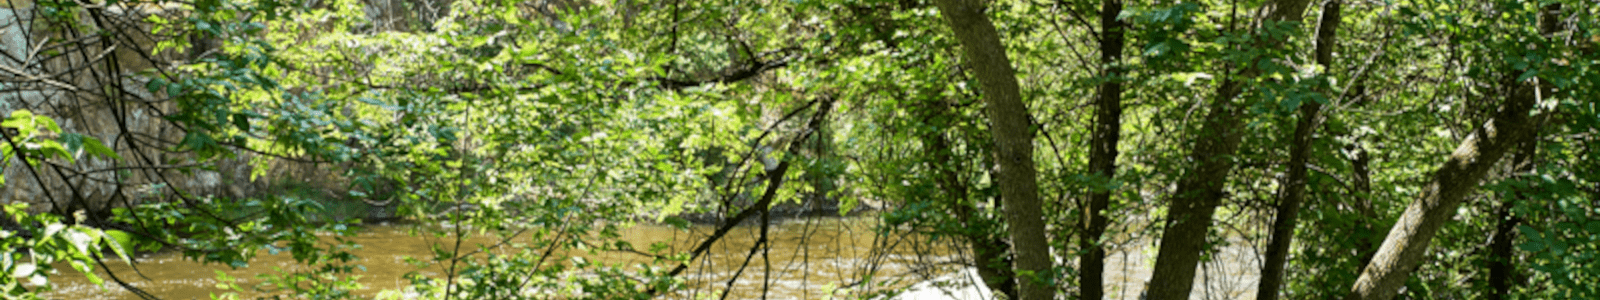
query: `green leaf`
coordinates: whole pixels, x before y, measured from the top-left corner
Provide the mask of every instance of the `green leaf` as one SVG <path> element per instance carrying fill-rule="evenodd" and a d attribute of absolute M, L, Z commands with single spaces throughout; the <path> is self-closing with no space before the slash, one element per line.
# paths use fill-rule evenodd
<path fill-rule="evenodd" d="M 70 162 L 75 161 L 71 153 L 60 142 L 53 140 L 42 140 L 37 143 L 39 150 L 43 153 L 45 157 L 62 157 Z"/>
<path fill-rule="evenodd" d="M 1540 241 L 1529 241 L 1518 245 L 1520 249 L 1529 252 L 1536 252 L 1541 251 L 1545 248 L 1545 244 Z"/>
<path fill-rule="evenodd" d="M 75 133 L 64 133 L 59 136 L 58 141 L 62 143 L 66 147 L 69 152 L 75 153 L 83 148 L 83 139 L 84 135 Z"/>
<path fill-rule="evenodd" d="M 88 280 L 93 284 L 97 286 L 103 285 L 104 280 L 93 273 L 94 272 L 84 271 L 83 273 Z"/>
<path fill-rule="evenodd" d="M 66 225 L 59 223 L 53 223 L 46 226 L 44 234 L 36 238 L 45 239 L 52 237 L 57 233 L 66 228 Z"/>
<path fill-rule="evenodd" d="M 123 159 L 112 149 L 106 146 L 99 140 L 90 136 L 83 136 L 82 141 L 82 145 L 89 153 L 117 160 Z"/>
<path fill-rule="evenodd" d="M 78 151 L 82 150 L 86 151 L 90 154 L 120 160 L 120 156 L 115 153 L 115 151 L 103 145 L 100 140 L 91 136 L 75 133 L 64 133 L 59 139 L 64 145 L 67 151 L 75 155 Z"/>
<path fill-rule="evenodd" d="M 859 203 L 855 197 L 843 197 L 840 202 L 839 209 L 839 213 L 842 217 L 854 210 Z"/>
<path fill-rule="evenodd" d="M 26 277 L 32 275 L 37 269 L 37 265 L 32 263 L 18 263 L 15 267 L 12 272 L 11 277 L 17 278 Z"/>
<path fill-rule="evenodd" d="M 91 228 L 75 226 L 70 231 L 66 231 L 62 237 L 71 245 L 78 255 L 90 253 L 97 245 L 96 241 L 98 240 L 95 235 L 90 234 L 96 231 Z"/>
<path fill-rule="evenodd" d="M 1284 111 L 1291 111 L 1297 108 L 1301 105 L 1302 99 L 1296 96 L 1289 96 L 1284 98 L 1280 104 Z"/>
<path fill-rule="evenodd" d="M 0 126 L 8 128 L 16 128 L 20 130 L 27 130 L 32 128 L 32 126 L 23 126 L 26 125 L 30 125 L 32 120 L 33 114 L 29 111 L 25 109 L 14 110 L 3 122 L 0 122 Z M 30 131 L 21 131 L 25 133 Z"/>
<path fill-rule="evenodd" d="M 1320 93 L 1312 93 L 1308 96 L 1314 101 L 1318 103 L 1319 104 L 1325 105 L 1329 104 L 1329 100 L 1327 97 Z"/>
<path fill-rule="evenodd" d="M 234 126 L 240 130 L 248 132 L 250 130 L 249 121 L 249 117 L 244 114 L 240 113 L 234 113 L 231 118 Z"/>
<path fill-rule="evenodd" d="M 1518 77 L 1516 81 L 1519 82 L 1524 82 L 1531 78 L 1535 77 L 1539 74 L 1537 70 L 1528 70 L 1523 73 Z"/>
<path fill-rule="evenodd" d="M 658 223 L 667 217 L 676 215 L 682 212 L 685 204 L 687 201 L 687 197 L 672 197 L 668 204 L 663 208 L 657 218 Z"/>
<path fill-rule="evenodd" d="M 1523 235 L 1528 237 L 1531 239 L 1542 239 L 1541 233 L 1537 230 L 1529 226 L 1525 225 L 1519 225 L 1518 229 Z"/>
<path fill-rule="evenodd" d="M 158 79 L 153 79 L 146 83 L 146 88 L 148 92 L 154 93 L 160 90 L 164 85 L 164 80 L 157 78 Z"/>
<path fill-rule="evenodd" d="M 107 238 L 105 240 L 109 248 L 125 262 L 131 265 L 131 261 L 127 250 L 132 248 L 134 244 L 134 240 L 132 235 L 123 231 L 111 229 L 103 232 Z"/>
<path fill-rule="evenodd" d="M 386 104 L 377 99 L 372 98 L 368 97 L 357 97 L 358 101 L 376 106 L 386 106 Z"/>

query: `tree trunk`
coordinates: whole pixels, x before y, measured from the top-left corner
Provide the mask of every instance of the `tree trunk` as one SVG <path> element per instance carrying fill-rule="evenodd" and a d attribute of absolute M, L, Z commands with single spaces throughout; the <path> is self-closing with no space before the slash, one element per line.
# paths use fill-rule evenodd
<path fill-rule="evenodd" d="M 1351 205 L 1358 215 L 1360 220 L 1378 220 L 1378 215 L 1375 210 L 1371 197 L 1371 174 L 1370 170 L 1371 156 L 1364 148 L 1362 140 L 1366 134 L 1352 132 L 1348 130 L 1338 130 L 1330 128 L 1324 123 L 1324 130 L 1333 132 L 1350 140 L 1343 147 L 1342 157 L 1350 164 L 1351 168 L 1348 196 L 1352 201 Z M 1365 266 L 1370 260 L 1377 247 L 1367 238 L 1375 231 L 1375 227 L 1369 222 L 1357 222 L 1351 230 L 1342 234 L 1347 234 L 1353 241 L 1353 255 L 1358 258 L 1359 266 Z M 1343 95 L 1353 95 L 1339 98 L 1339 102 L 1348 109 L 1360 109 L 1370 102 L 1370 98 L 1364 96 L 1366 88 L 1364 84 L 1357 83 L 1350 90 Z"/>
<path fill-rule="evenodd" d="M 1301 204 L 1306 196 L 1307 166 L 1311 152 L 1312 137 L 1317 124 L 1322 104 L 1315 102 L 1301 104 L 1299 116 L 1290 147 L 1289 171 L 1286 185 L 1279 196 L 1280 200 L 1276 209 L 1276 215 L 1271 234 L 1271 239 L 1266 252 L 1266 262 L 1261 274 L 1257 295 L 1258 300 L 1277 300 L 1284 276 L 1284 267 L 1292 242 Z M 1315 54 L 1316 62 L 1331 71 L 1332 53 L 1340 18 L 1340 4 L 1338 0 L 1333 0 L 1325 3 L 1319 23 L 1316 37 Z"/>
<path fill-rule="evenodd" d="M 1148 293 L 1149 299 L 1187 299 L 1191 291 L 1198 263 L 1215 210 L 1225 196 L 1223 190 L 1228 174 L 1234 166 L 1233 156 L 1242 139 L 1244 122 L 1239 122 L 1239 107 L 1232 102 L 1241 92 L 1243 83 L 1233 78 L 1225 78 L 1217 91 L 1190 155 L 1197 165 L 1181 178 L 1168 212 Z M 1268 20 L 1298 22 L 1309 0 L 1275 0 L 1267 4 L 1270 8 Z M 1239 77 L 1248 79 L 1259 72 L 1248 65 Z"/>
<path fill-rule="evenodd" d="M 1489 284 L 1491 288 L 1489 298 L 1493 300 L 1508 299 L 1513 285 L 1512 278 L 1516 270 L 1513 242 L 1516 236 L 1516 229 L 1522 220 L 1514 214 L 1515 201 L 1525 200 L 1527 191 L 1525 187 L 1514 191 L 1513 198 L 1508 198 L 1496 209 L 1495 216 L 1498 222 L 1495 233 L 1491 237 L 1489 272 Z M 1513 159 L 1513 176 L 1529 173 L 1535 169 L 1539 138 L 1535 136 L 1521 144 L 1516 155 Z M 1543 15 L 1540 21 L 1540 31 L 1548 37 L 1559 29 L 1560 11 L 1561 7 L 1558 3 L 1548 5 L 1543 8 Z M 1538 87 L 1546 95 L 1554 92 L 1547 83 Z M 1533 124 L 1532 132 L 1536 135 L 1543 122 Z"/>
<path fill-rule="evenodd" d="M 1516 235 L 1516 229 L 1521 219 L 1513 214 L 1512 209 L 1517 201 L 1525 199 L 1525 190 L 1516 188 L 1495 210 L 1496 229 L 1491 238 L 1488 278 L 1490 288 L 1489 299 L 1494 300 L 1508 299 L 1512 285 L 1511 274 L 1515 271 L 1513 242 Z M 1522 144 L 1513 160 L 1513 176 L 1519 176 L 1533 170 L 1532 158 L 1537 150 L 1537 139 Z"/>
<path fill-rule="evenodd" d="M 998 185 L 1003 201 L 1003 208 L 1014 248 L 1014 268 L 1019 275 L 1019 300 L 1049 300 L 1054 298 L 1054 287 L 1045 283 L 1053 266 L 1045 234 L 1032 151 L 1033 134 L 1027 109 L 1022 100 L 1016 75 L 993 23 L 982 12 L 983 0 L 937 0 L 936 4 L 962 45 L 967 63 L 971 67 L 979 81 L 986 104 L 996 148 L 996 163 L 998 167 Z"/>
<path fill-rule="evenodd" d="M 1103 0 L 1100 15 L 1101 35 L 1099 39 L 1104 82 L 1100 83 L 1096 101 L 1097 109 L 1089 163 L 1089 170 L 1094 176 L 1106 180 L 1097 182 L 1111 182 L 1115 174 L 1122 113 L 1122 91 L 1120 58 L 1125 43 L 1123 25 L 1117 18 L 1123 7 L 1121 0 Z M 1083 253 L 1079 258 L 1080 273 L 1079 287 L 1081 291 L 1080 299 L 1103 299 L 1103 277 L 1106 252 L 1099 241 L 1109 222 L 1103 211 L 1108 207 L 1112 190 L 1096 186 L 1089 188 L 1087 206 L 1083 216 L 1084 236 L 1079 240 Z"/>
<path fill-rule="evenodd" d="M 1538 86 L 1530 83 L 1506 81 L 1511 87 L 1507 96 L 1491 121 L 1476 130 L 1454 151 L 1444 165 L 1435 171 L 1421 198 L 1409 205 L 1404 213 L 1391 230 L 1371 262 L 1365 268 L 1350 292 L 1345 298 L 1349 300 L 1386 300 L 1392 298 L 1410 275 L 1420 264 L 1433 236 L 1454 216 L 1461 201 L 1477 187 L 1479 181 L 1505 154 L 1519 145 L 1534 140 L 1537 128 L 1529 115 L 1537 100 Z M 1559 4 L 1547 5 L 1541 20 L 1541 32 L 1550 33 L 1557 28 L 1549 23 L 1558 18 Z"/>
<path fill-rule="evenodd" d="M 1349 158 L 1352 168 L 1352 193 L 1357 195 L 1355 201 L 1355 208 L 1364 220 L 1374 220 L 1378 219 L 1371 197 L 1371 175 L 1370 171 L 1371 155 L 1364 149 L 1359 135 L 1347 147 L 1351 153 Z M 1366 234 L 1360 234 L 1355 244 L 1360 261 L 1360 265 L 1364 267 L 1369 264 L 1376 251 L 1376 246 L 1370 240 Z M 1360 222 L 1358 230 L 1369 234 L 1375 232 L 1375 227 L 1369 222 Z M 1359 90 L 1365 86 L 1358 86 Z M 1365 270 L 1358 270 L 1359 273 Z"/>
<path fill-rule="evenodd" d="M 1149 284 L 1148 299 L 1187 299 L 1191 290 L 1198 260 L 1203 249 L 1205 238 L 1216 207 L 1224 196 L 1222 191 L 1227 175 L 1234 165 L 1231 156 L 1238 147 L 1242 137 L 1240 125 L 1236 122 L 1237 110 L 1231 99 L 1239 93 L 1239 83 L 1232 80 L 1225 80 L 1211 106 L 1211 110 L 1202 129 L 1202 135 L 1192 150 L 1192 157 L 1199 160 L 1198 165 L 1180 180 L 1176 194 L 1168 210 L 1166 225 L 1161 238 L 1154 273 Z"/>

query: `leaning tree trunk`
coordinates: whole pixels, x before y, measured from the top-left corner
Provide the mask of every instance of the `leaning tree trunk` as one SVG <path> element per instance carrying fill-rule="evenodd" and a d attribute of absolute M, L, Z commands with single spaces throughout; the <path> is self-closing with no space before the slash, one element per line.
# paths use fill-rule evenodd
<path fill-rule="evenodd" d="M 1386 300 L 1392 298 L 1410 275 L 1420 264 L 1433 236 L 1456 214 L 1457 207 L 1466 196 L 1475 190 L 1480 180 L 1505 154 L 1519 145 L 1533 140 L 1536 136 L 1536 126 L 1529 115 L 1537 101 L 1538 86 L 1532 83 L 1507 81 L 1509 93 L 1492 120 L 1477 130 L 1464 141 L 1441 167 L 1435 171 L 1421 198 L 1410 204 L 1391 230 L 1371 262 L 1367 265 L 1345 300 Z M 1541 21 L 1542 33 L 1554 32 L 1553 20 L 1558 18 L 1559 4 L 1547 5 Z"/>
<path fill-rule="evenodd" d="M 1188 299 L 1208 230 L 1216 209 L 1224 196 L 1223 190 L 1228 175 L 1234 166 L 1233 156 L 1243 138 L 1244 122 L 1238 122 L 1241 108 L 1233 102 L 1243 89 L 1244 81 L 1260 73 L 1253 66 L 1247 66 L 1238 76 L 1243 79 L 1225 78 L 1219 86 L 1189 157 L 1197 164 L 1181 178 L 1168 212 L 1151 281 L 1147 293 L 1148 299 Z M 1299 22 L 1310 0 L 1275 0 L 1268 3 L 1270 10 L 1267 20 Z"/>
<path fill-rule="evenodd" d="M 1477 187 L 1479 179 L 1516 144 L 1534 136 L 1528 114 L 1535 101 L 1532 86 L 1519 85 L 1506 100 L 1491 122 L 1476 131 L 1451 154 L 1449 159 L 1434 173 L 1421 198 L 1409 205 L 1405 212 L 1390 231 L 1378 252 L 1366 267 L 1346 300 L 1378 300 L 1389 299 L 1395 295 L 1413 270 L 1419 265 L 1433 236 L 1453 217 L 1460 202 Z"/>
<path fill-rule="evenodd" d="M 1101 34 L 1099 38 L 1103 81 L 1099 86 L 1096 101 L 1097 109 L 1089 163 L 1089 172 L 1109 182 L 1114 177 L 1118 152 L 1117 147 L 1120 135 L 1122 108 L 1121 104 L 1123 87 L 1121 81 L 1123 67 L 1119 63 L 1125 42 L 1123 24 L 1117 18 L 1123 7 L 1121 0 L 1103 0 L 1100 15 Z M 1103 299 L 1103 276 L 1106 251 L 1099 241 L 1109 222 L 1103 211 L 1108 207 L 1112 190 L 1096 186 L 1089 189 L 1087 205 L 1083 215 L 1085 232 L 1079 243 L 1084 252 L 1079 258 L 1081 299 Z"/>
<path fill-rule="evenodd" d="M 1020 273 L 1030 273 L 1034 276 L 1019 276 L 1019 300 L 1049 300 L 1054 298 L 1054 287 L 1045 283 L 1050 278 L 1036 278 L 1049 275 L 1052 265 L 1048 243 L 1046 239 L 1032 151 L 1033 134 L 1027 109 L 1021 98 L 1019 82 L 994 25 L 983 13 L 983 0 L 937 0 L 936 4 L 962 45 L 967 63 L 971 67 L 979 81 L 986 104 L 996 147 L 996 162 L 998 166 L 998 184 L 1014 250 L 1014 268 Z"/>
<path fill-rule="evenodd" d="M 1277 300 L 1284 276 L 1284 268 L 1293 238 L 1299 211 L 1306 194 L 1308 176 L 1307 167 L 1311 153 L 1312 136 L 1317 125 L 1322 104 L 1315 102 L 1306 102 L 1299 109 L 1299 119 L 1291 141 L 1287 184 L 1280 195 L 1280 201 L 1276 209 L 1276 218 L 1273 224 L 1270 241 L 1266 253 L 1266 261 L 1262 271 L 1257 294 L 1257 300 Z M 1337 29 L 1340 19 L 1340 4 L 1338 0 L 1331 0 L 1325 3 L 1319 23 L 1315 41 L 1315 61 L 1327 70 L 1331 68 L 1333 47 L 1335 46 Z"/>

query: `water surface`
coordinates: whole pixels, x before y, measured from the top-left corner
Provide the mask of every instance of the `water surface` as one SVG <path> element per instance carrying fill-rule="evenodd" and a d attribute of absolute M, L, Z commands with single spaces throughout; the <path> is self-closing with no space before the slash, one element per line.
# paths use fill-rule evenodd
<path fill-rule="evenodd" d="M 663 298 L 717 298 L 727 289 L 729 299 L 818 299 L 841 296 L 910 287 L 896 299 L 986 299 L 987 290 L 970 284 L 976 281 L 976 273 L 964 264 L 968 257 L 948 238 L 934 240 L 904 231 L 877 231 L 878 218 L 868 216 L 851 217 L 819 217 L 776 222 L 769 230 L 773 242 L 764 261 L 760 252 L 746 260 L 759 238 L 759 226 L 737 226 L 681 276 L 689 283 L 683 290 Z M 229 291 L 217 288 L 216 271 L 243 280 L 238 284 L 246 288 L 261 281 L 255 275 L 301 267 L 288 254 L 258 256 L 246 269 L 186 261 L 177 253 L 142 254 L 137 259 L 138 273 L 126 263 L 108 261 L 111 270 L 128 283 L 164 299 L 207 299 Z M 358 281 L 365 287 L 354 292 L 361 298 L 371 298 L 386 290 L 397 290 L 410 285 L 403 275 L 414 271 L 434 277 L 445 273 L 447 265 L 437 264 L 421 268 L 407 262 L 407 258 L 426 259 L 432 257 L 431 244 L 454 245 L 455 239 L 412 233 L 416 225 L 376 224 L 364 226 L 353 240 L 363 248 L 353 251 L 366 270 Z M 1261 257 L 1250 241 L 1235 234 L 1200 270 L 1191 299 L 1253 299 Z M 1107 296 L 1116 299 L 1137 299 L 1149 279 L 1153 253 L 1149 236 L 1125 235 L 1112 238 L 1105 275 Z M 656 242 L 667 242 L 675 252 L 691 249 L 716 229 L 712 225 L 696 225 L 685 231 L 662 225 L 641 224 L 622 230 L 620 239 L 643 249 Z M 139 299 L 111 282 L 102 287 L 90 284 L 82 275 L 61 264 L 61 274 L 50 278 L 57 291 L 43 296 L 49 299 Z M 597 263 L 631 267 L 652 262 L 652 258 L 628 252 L 558 253 L 557 258 L 583 257 Z M 463 249 L 500 244 L 500 238 L 474 237 L 463 240 Z M 518 238 L 492 251 L 503 253 L 517 252 Z M 247 300 L 268 295 L 246 291 L 238 295 Z M 1071 268 L 1076 259 L 1059 260 Z M 660 264 L 658 269 L 670 269 L 674 265 Z"/>

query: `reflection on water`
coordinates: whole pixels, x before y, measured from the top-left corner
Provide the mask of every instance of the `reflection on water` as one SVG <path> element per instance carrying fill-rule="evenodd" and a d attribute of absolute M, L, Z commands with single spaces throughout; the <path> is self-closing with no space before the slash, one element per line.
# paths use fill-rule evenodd
<path fill-rule="evenodd" d="M 854 295 L 910 287 L 895 299 L 987 299 L 987 291 L 970 283 L 976 282 L 976 273 L 964 263 L 969 260 L 946 238 L 934 240 L 904 232 L 881 233 L 875 230 L 878 220 L 872 217 L 820 218 L 777 221 L 770 230 L 772 247 L 747 258 L 759 237 L 759 226 L 741 226 L 732 231 L 680 276 L 688 282 L 685 288 L 667 298 L 718 298 L 728 289 L 727 299 L 759 299 L 766 285 L 766 299 L 819 299 L 850 292 Z M 158 253 L 138 256 L 138 273 L 122 262 L 107 262 L 117 276 L 139 288 L 165 299 L 207 299 L 227 291 L 216 288 L 217 270 L 244 281 L 238 285 L 247 288 L 259 282 L 255 275 L 272 273 L 279 269 L 300 268 L 288 254 L 258 256 L 248 268 L 234 269 L 219 265 L 206 265 L 184 260 L 178 253 Z M 385 290 L 396 290 L 410 285 L 403 275 L 412 271 L 435 277 L 443 273 L 445 266 L 436 265 L 420 269 L 406 262 L 407 257 L 425 259 L 433 256 L 429 244 L 454 244 L 454 239 L 410 234 L 415 225 L 368 225 L 353 240 L 364 248 L 354 251 L 367 271 L 358 273 L 364 288 L 354 294 L 367 299 Z M 1259 263 L 1257 251 L 1243 238 L 1234 237 L 1201 270 L 1192 299 L 1240 299 L 1253 297 Z M 1119 299 L 1137 299 L 1149 277 L 1153 255 L 1148 237 L 1120 237 L 1113 240 L 1105 274 L 1107 295 Z M 637 225 L 622 231 L 619 239 L 641 248 L 656 242 L 667 242 L 675 253 L 693 248 L 715 229 L 711 226 L 695 226 L 686 232 L 659 225 Z M 63 265 L 56 268 L 62 272 L 51 279 L 57 291 L 43 296 L 49 299 L 139 299 L 112 283 L 100 288 L 87 282 L 82 275 Z M 650 258 L 635 253 L 613 252 L 580 255 L 595 262 L 633 267 L 651 262 Z M 481 237 L 465 240 L 463 250 L 499 243 L 498 239 Z M 495 251 L 507 254 L 519 250 L 506 247 Z M 250 299 L 261 295 L 245 293 L 240 298 Z M 1062 261 L 1072 267 L 1076 259 L 1067 259 Z"/>

